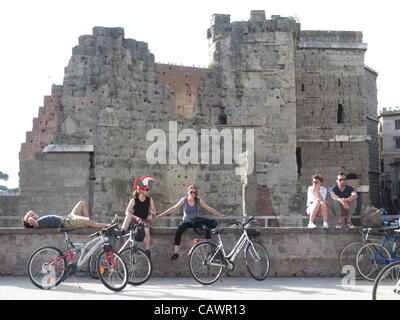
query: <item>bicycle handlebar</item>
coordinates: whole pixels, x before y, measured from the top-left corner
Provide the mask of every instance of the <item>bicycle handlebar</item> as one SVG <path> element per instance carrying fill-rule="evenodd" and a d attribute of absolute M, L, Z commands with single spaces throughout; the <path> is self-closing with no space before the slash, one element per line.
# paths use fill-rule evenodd
<path fill-rule="evenodd" d="M 242 226 L 243 228 L 247 225 L 253 220 L 254 220 L 254 216 L 250 216 L 247 221 L 243 223 L 237 220 L 237 221 L 230 223 L 227 225 L 231 225 Z"/>

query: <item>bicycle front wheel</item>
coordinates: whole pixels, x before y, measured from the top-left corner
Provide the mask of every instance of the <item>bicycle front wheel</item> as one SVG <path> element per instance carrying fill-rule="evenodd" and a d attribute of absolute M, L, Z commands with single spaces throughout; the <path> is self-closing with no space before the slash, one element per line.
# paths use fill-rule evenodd
<path fill-rule="evenodd" d="M 384 268 L 381 271 L 378 275 L 375 281 L 373 289 L 373 300 L 400 300 L 400 261 L 398 261 L 388 265 Z"/>
<path fill-rule="evenodd" d="M 61 250 L 55 247 L 48 246 L 37 249 L 31 256 L 28 262 L 27 272 L 30 280 L 37 287 L 43 289 L 50 289 L 55 287 L 60 284 L 64 277 L 67 267 L 67 262 Z"/>
<path fill-rule="evenodd" d="M 97 271 L 97 260 L 103 249 L 101 248 L 103 247 L 99 247 L 90 257 L 87 264 L 88 270 L 89 275 L 94 279 L 99 279 L 99 277 Z"/>
<path fill-rule="evenodd" d="M 113 291 L 120 291 L 124 289 L 128 282 L 128 273 L 127 268 L 122 258 L 116 253 L 112 251 L 104 250 L 101 254 L 97 260 L 97 272 L 100 279 L 105 286 L 109 289 Z"/>
<path fill-rule="evenodd" d="M 208 242 L 200 242 L 195 246 L 190 254 L 189 259 L 189 268 L 191 273 L 195 280 L 202 284 L 208 285 L 213 283 L 218 280 L 221 275 L 223 267 L 223 259 L 222 254 L 215 244 Z"/>
<path fill-rule="evenodd" d="M 387 249 L 376 243 L 368 243 L 362 247 L 357 254 L 356 261 L 357 270 L 358 270 L 362 277 L 370 281 L 374 281 L 379 273 L 386 265 L 390 263 L 390 255 Z"/>
<path fill-rule="evenodd" d="M 152 271 L 152 264 L 149 258 L 142 249 L 136 248 L 127 248 L 119 253 L 123 259 L 127 267 L 128 271 L 128 283 L 132 285 L 139 285 L 144 283 L 151 277 Z"/>
<path fill-rule="evenodd" d="M 270 268 L 270 260 L 266 248 L 262 244 L 255 242 L 248 244 L 245 250 L 245 254 L 244 256 L 246 265 L 249 272 L 252 277 L 257 280 L 260 281 L 264 280 L 268 275 Z"/>

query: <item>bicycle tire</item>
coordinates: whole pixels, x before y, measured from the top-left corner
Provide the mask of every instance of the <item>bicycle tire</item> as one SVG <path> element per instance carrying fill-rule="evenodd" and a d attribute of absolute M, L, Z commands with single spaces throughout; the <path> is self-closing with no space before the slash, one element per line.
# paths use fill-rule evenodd
<path fill-rule="evenodd" d="M 268 253 L 266 249 L 262 244 L 257 242 L 248 243 L 244 252 L 244 258 L 246 265 L 248 271 L 252 277 L 256 280 L 261 281 L 266 279 L 269 273 L 270 267 L 270 261 Z"/>
<path fill-rule="evenodd" d="M 357 254 L 356 261 L 357 270 L 363 278 L 370 281 L 374 281 L 379 273 L 389 262 L 391 257 L 389 253 L 386 248 L 382 247 L 381 244 L 375 243 L 368 243 L 361 247 L 361 248 Z"/>
<path fill-rule="evenodd" d="M 356 271 L 356 278 L 360 279 L 364 279 L 358 271 L 356 265 L 356 259 L 358 251 L 359 251 L 364 244 L 365 243 L 359 242 L 354 242 L 347 244 L 342 250 L 339 257 L 340 272 L 341 271 L 342 272 L 344 267 L 349 265 L 353 267 Z"/>
<path fill-rule="evenodd" d="M 97 271 L 97 260 L 100 255 L 102 250 L 103 250 L 102 247 L 99 247 L 99 249 L 97 249 L 89 259 L 87 265 L 87 270 L 91 278 L 95 279 L 99 279 L 99 277 Z"/>
<path fill-rule="evenodd" d="M 372 294 L 372 300 L 400 300 L 400 285 L 399 287 L 400 279 L 400 261 L 396 261 L 386 266 L 381 270 L 376 279 L 374 283 Z"/>
<path fill-rule="evenodd" d="M 60 284 L 63 280 L 67 269 L 67 261 L 63 254 L 61 250 L 55 247 L 48 246 L 42 247 L 33 252 L 29 259 L 27 267 L 27 271 L 30 281 L 37 287 L 43 289 L 50 289 L 55 287 Z M 55 264 L 52 263 L 52 267 L 48 267 L 48 263 L 59 257 L 64 257 Z M 54 265 L 56 265 L 56 269 L 55 270 Z"/>
<path fill-rule="evenodd" d="M 122 258 L 116 253 L 108 250 L 104 250 L 99 256 L 97 260 L 97 272 L 102 283 L 109 289 L 113 291 L 119 291 L 123 290 L 126 286 L 128 282 L 128 273 L 127 268 Z M 113 281 L 116 281 L 116 284 L 113 284 Z M 115 264 L 115 267 L 112 265 Z"/>
<path fill-rule="evenodd" d="M 123 258 L 125 263 L 128 270 L 128 283 L 132 285 L 140 285 L 148 281 L 152 274 L 152 264 L 150 259 L 142 249 L 138 248 L 126 248 L 120 252 L 119 251 L 119 255 Z"/>
<path fill-rule="evenodd" d="M 189 259 L 189 269 L 194 279 L 198 282 L 205 285 L 209 285 L 216 282 L 220 277 L 222 273 L 223 267 L 223 259 L 221 251 L 216 252 L 217 248 L 215 244 L 208 242 L 201 242 L 196 244 L 190 254 Z M 215 252 L 215 256 L 213 259 L 213 263 L 209 261 L 210 256 L 214 255 Z"/>

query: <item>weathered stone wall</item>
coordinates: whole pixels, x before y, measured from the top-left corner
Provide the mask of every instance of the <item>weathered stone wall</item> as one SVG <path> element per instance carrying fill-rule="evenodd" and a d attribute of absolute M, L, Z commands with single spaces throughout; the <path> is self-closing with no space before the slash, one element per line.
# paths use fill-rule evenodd
<path fill-rule="evenodd" d="M 310 31 L 301 31 L 299 47 L 296 53 L 296 87 L 297 109 L 297 130 L 298 152 L 301 156 L 299 181 L 302 186 L 305 201 L 305 191 L 310 182 L 311 174 L 320 173 L 325 177 L 325 186 L 335 185 L 336 174 L 340 171 L 356 175 L 356 179 L 351 182 L 359 192 L 359 210 L 364 211 L 364 207 L 370 203 L 369 188 L 368 190 L 371 167 L 370 161 L 371 149 L 371 130 L 368 129 L 366 116 L 378 105 L 372 95 L 367 95 L 368 90 L 374 90 L 374 81 L 365 81 L 366 75 L 364 64 L 364 57 L 366 46 L 362 41 L 362 32 Z"/>
<path fill-rule="evenodd" d="M 302 277 L 325 276 L 340 276 L 340 270 L 338 258 L 341 250 L 346 244 L 359 240 L 360 236 L 358 231 L 345 229 L 341 230 L 329 229 L 331 230 L 316 229 L 312 230 L 299 228 L 270 228 L 261 230 L 261 237 L 257 239 L 266 247 L 271 260 L 270 277 L 278 277 L 297 276 Z M 26 275 L 27 263 L 32 252 L 40 247 L 48 245 L 54 246 L 64 249 L 64 236 L 55 230 L 47 229 L 40 230 L 22 229 L 0 229 L 0 275 Z M 192 239 L 197 237 L 190 229 L 183 235 L 181 250 L 181 257 L 171 264 L 170 257 L 173 251 L 174 228 L 152 228 L 152 250 L 153 276 L 172 277 L 181 276 L 190 277 L 187 254 L 192 245 Z M 240 233 L 235 230 L 226 230 L 223 234 L 223 239 L 226 251 L 232 248 Z M 233 276 L 249 276 L 243 260 L 243 252 L 237 256 Z M 94 231 L 87 228 L 70 234 L 71 241 L 84 242 L 88 241 L 88 235 Z M 116 248 L 120 246 L 117 242 Z M 82 267 L 85 272 L 86 267 Z"/>
<path fill-rule="evenodd" d="M 89 204 L 89 170 L 90 162 L 88 153 L 35 153 L 35 161 L 20 161 L 20 171 L 24 173 L 21 177 L 21 196 L 19 200 L 18 215 L 23 216 L 28 210 L 32 210 L 41 215 L 51 214 L 62 215 L 68 214 L 79 200 L 82 200 Z"/>
<path fill-rule="evenodd" d="M 200 94 L 199 113 L 211 127 L 216 125 L 220 129 L 230 130 L 241 129 L 245 131 L 254 130 L 255 148 L 254 170 L 249 177 L 247 207 L 247 211 L 270 215 L 274 214 L 289 215 L 298 212 L 297 202 L 295 198 L 298 192 L 295 151 L 296 151 L 296 114 L 295 73 L 294 57 L 299 25 L 293 21 L 275 16 L 272 20 L 266 20 L 264 12 L 252 11 L 250 20 L 230 23 L 230 15 L 214 15 L 208 35 L 210 45 L 211 61 L 210 73 Z M 240 182 L 237 178 L 235 184 L 226 185 L 225 191 L 240 193 Z M 234 172 L 230 168 L 230 176 L 234 176 Z"/>

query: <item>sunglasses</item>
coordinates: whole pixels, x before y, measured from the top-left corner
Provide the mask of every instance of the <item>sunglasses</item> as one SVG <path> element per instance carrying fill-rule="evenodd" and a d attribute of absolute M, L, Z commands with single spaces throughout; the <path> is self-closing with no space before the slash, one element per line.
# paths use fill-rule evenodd
<path fill-rule="evenodd" d="M 345 177 L 344 179 L 338 179 L 338 181 L 346 181 Z"/>
<path fill-rule="evenodd" d="M 197 192 L 195 191 L 190 191 L 190 194 L 193 194 L 197 195 Z"/>
<path fill-rule="evenodd" d="M 141 190 L 145 191 L 150 191 L 150 189 L 148 188 L 144 189 Z"/>

